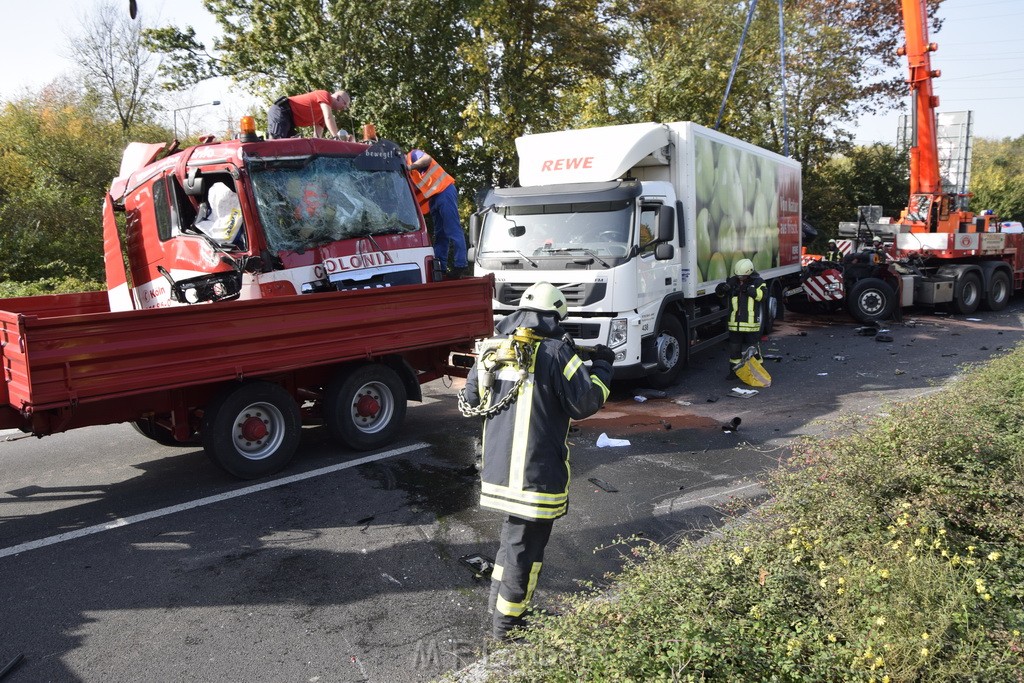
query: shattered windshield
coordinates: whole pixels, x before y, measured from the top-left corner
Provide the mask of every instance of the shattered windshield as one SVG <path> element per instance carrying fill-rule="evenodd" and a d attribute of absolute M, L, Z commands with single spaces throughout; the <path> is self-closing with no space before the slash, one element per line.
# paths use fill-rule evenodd
<path fill-rule="evenodd" d="M 398 170 L 368 170 L 353 157 L 311 157 L 284 159 L 253 160 L 250 169 L 256 203 L 269 245 L 273 251 L 300 251 L 335 241 L 363 236 L 407 233 L 419 230 L 419 211 L 413 200 L 406 178 Z"/>
<path fill-rule="evenodd" d="M 481 256 L 508 253 L 537 257 L 580 254 L 612 258 L 628 256 L 631 243 L 631 231 L 632 201 L 603 201 L 582 203 L 500 207 L 485 214 L 481 240 L 478 250 Z"/>

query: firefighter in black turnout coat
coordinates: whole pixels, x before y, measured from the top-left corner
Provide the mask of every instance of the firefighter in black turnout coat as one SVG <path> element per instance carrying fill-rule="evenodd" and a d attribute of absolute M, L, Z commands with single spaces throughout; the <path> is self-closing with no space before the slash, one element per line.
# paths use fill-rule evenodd
<path fill-rule="evenodd" d="M 761 336 L 762 302 L 766 295 L 766 283 L 755 270 L 751 259 L 739 259 L 734 266 L 734 275 L 716 288 L 716 293 L 722 297 L 728 296 L 730 303 L 730 313 L 728 321 L 728 336 L 729 368 L 727 379 L 734 379 L 737 367 L 742 362 L 744 351 L 750 347 L 755 347 L 755 355 L 760 361 L 761 357 L 759 345 Z"/>
<path fill-rule="evenodd" d="M 524 291 L 518 310 L 502 320 L 497 327 L 498 337 L 484 344 L 459 400 L 463 414 L 484 416 L 481 506 L 505 513 L 500 542 L 492 575 L 490 607 L 493 612 L 493 637 L 504 640 L 513 628 L 524 626 L 524 617 L 536 586 L 553 521 L 566 514 L 570 473 L 567 441 L 570 419 L 583 419 L 597 412 L 608 398 L 614 353 L 603 345 L 586 354 L 562 339 L 565 334 L 559 323 L 568 311 L 563 294 L 551 284 L 540 281 Z M 581 355 L 589 355 L 592 365 L 588 370 Z"/>

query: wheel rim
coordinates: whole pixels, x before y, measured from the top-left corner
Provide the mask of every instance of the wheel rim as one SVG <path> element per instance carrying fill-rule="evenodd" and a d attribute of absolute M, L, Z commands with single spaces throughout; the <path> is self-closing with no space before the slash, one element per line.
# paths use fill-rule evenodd
<path fill-rule="evenodd" d="M 860 296 L 859 301 L 859 305 L 862 311 L 869 315 L 874 315 L 879 313 L 884 308 L 885 302 L 884 296 L 877 290 L 871 289 L 863 292 Z"/>
<path fill-rule="evenodd" d="M 992 301 L 997 304 L 1000 304 L 1008 298 L 1008 284 L 1005 279 L 999 278 L 994 283 L 992 287 Z"/>
<path fill-rule="evenodd" d="M 249 460 L 262 460 L 274 454 L 280 447 L 285 437 L 284 416 L 280 409 L 272 404 L 264 402 L 257 402 L 249 405 L 238 414 L 233 422 L 232 443 L 240 455 Z"/>
<path fill-rule="evenodd" d="M 386 384 L 379 382 L 368 382 L 359 388 L 354 394 L 350 411 L 351 423 L 360 431 L 367 434 L 373 434 L 385 429 L 394 417 L 395 409 L 395 400 L 390 389 Z"/>
<path fill-rule="evenodd" d="M 678 364 L 680 356 L 680 345 L 678 340 L 670 334 L 663 333 L 659 335 L 656 345 L 657 359 L 659 367 L 662 372 L 666 372 L 671 370 Z"/>
<path fill-rule="evenodd" d="M 964 284 L 962 292 L 962 301 L 965 307 L 973 306 L 979 298 L 979 288 L 976 281 L 972 280 L 968 280 Z"/>

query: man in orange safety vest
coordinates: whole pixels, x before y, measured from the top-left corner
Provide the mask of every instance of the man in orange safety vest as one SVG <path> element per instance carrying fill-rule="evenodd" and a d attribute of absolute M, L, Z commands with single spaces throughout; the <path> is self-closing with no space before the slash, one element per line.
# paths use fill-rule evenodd
<path fill-rule="evenodd" d="M 432 157 L 421 150 L 415 149 L 407 154 L 406 159 L 421 212 L 425 215 L 430 215 L 434 228 L 434 254 L 443 272 L 448 272 L 449 260 L 449 252 L 454 249 L 452 268 L 447 277 L 458 278 L 467 274 L 468 267 L 466 242 L 459 218 L 457 199 L 457 190 L 453 179 Z"/>

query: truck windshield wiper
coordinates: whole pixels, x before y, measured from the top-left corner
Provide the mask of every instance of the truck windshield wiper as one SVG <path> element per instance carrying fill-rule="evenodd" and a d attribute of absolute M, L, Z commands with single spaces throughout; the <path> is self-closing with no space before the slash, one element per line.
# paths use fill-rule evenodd
<path fill-rule="evenodd" d="M 595 259 L 604 267 L 610 267 L 610 264 L 605 261 L 594 251 L 588 248 L 582 247 L 561 247 L 559 248 L 544 248 L 545 253 L 565 253 L 582 252 Z"/>
<path fill-rule="evenodd" d="M 482 253 L 489 254 L 495 254 L 512 253 L 516 254 L 528 262 L 534 267 L 538 267 L 538 263 L 520 251 L 515 249 L 502 249 L 500 250 L 491 250 Z"/>

